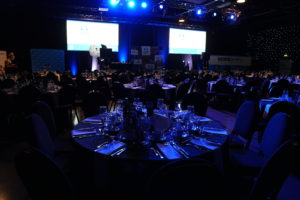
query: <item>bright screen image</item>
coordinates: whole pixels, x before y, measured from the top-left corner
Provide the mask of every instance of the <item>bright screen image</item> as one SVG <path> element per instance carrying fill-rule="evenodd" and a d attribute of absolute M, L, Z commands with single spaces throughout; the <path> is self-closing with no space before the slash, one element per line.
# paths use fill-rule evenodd
<path fill-rule="evenodd" d="M 112 23 L 105 23 L 93 22 L 81 21 L 67 20 L 67 50 L 80 51 L 89 51 L 90 45 L 96 45 L 99 49 L 101 46 L 101 44 L 107 46 L 107 48 L 111 48 L 113 52 L 118 52 L 119 40 L 119 25 Z"/>
<path fill-rule="evenodd" d="M 204 31 L 191 30 L 181 29 L 170 28 L 169 33 L 169 53 L 172 54 L 202 54 L 206 49 L 206 32 Z"/>

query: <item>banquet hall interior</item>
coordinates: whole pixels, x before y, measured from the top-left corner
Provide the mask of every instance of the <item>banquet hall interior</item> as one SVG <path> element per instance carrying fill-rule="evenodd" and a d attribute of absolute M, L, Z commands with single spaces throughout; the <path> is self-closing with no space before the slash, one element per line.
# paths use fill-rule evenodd
<path fill-rule="evenodd" d="M 48 200 L 138 199 L 202 199 L 261 200 L 265 199 L 292 200 L 300 199 L 300 99 L 300 0 L 88 0 L 51 0 L 37 1 L 10 0 L 1 2 L 0 13 L 0 200 Z"/>

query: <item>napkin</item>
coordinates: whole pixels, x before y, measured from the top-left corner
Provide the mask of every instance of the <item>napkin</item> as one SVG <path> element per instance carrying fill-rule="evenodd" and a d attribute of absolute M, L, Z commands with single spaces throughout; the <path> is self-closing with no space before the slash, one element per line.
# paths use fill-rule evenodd
<path fill-rule="evenodd" d="M 96 133 L 96 130 L 93 128 L 87 127 L 89 128 L 84 128 L 72 130 L 72 135 L 75 136 L 81 135 L 94 134 Z"/>
<path fill-rule="evenodd" d="M 82 121 L 82 122 L 91 123 L 101 123 L 101 119 L 98 115 L 98 117 L 90 117 L 83 120 Z"/>
<path fill-rule="evenodd" d="M 213 121 L 209 118 L 205 117 L 195 117 L 197 121 L 204 122 L 208 122 Z"/>
<path fill-rule="evenodd" d="M 261 101 L 269 101 L 273 102 L 275 100 L 273 99 L 261 99 Z"/>
<path fill-rule="evenodd" d="M 206 149 L 214 150 L 220 147 L 219 146 L 219 145 L 212 142 L 206 140 L 202 138 L 192 138 L 190 141 L 190 143 L 192 143 L 196 145 L 202 146 L 208 148 Z"/>
<path fill-rule="evenodd" d="M 171 159 L 178 159 L 182 157 L 179 152 L 177 152 L 171 144 L 167 143 L 164 144 L 158 143 L 157 146 L 162 153 L 163 153 L 166 158 Z"/>
<path fill-rule="evenodd" d="M 203 130 L 203 132 L 217 134 L 224 135 L 228 135 L 228 132 L 226 130 L 222 129 L 218 129 L 206 127 L 204 127 Z"/>
<path fill-rule="evenodd" d="M 158 114 L 153 114 L 151 117 L 151 121 L 152 127 L 154 131 L 159 131 L 157 132 L 165 131 L 170 128 L 171 124 L 171 120 L 168 118 Z"/>
<path fill-rule="evenodd" d="M 109 155 L 121 148 L 125 146 L 125 143 L 124 143 L 120 141 L 113 140 L 112 142 L 102 146 L 98 149 L 95 151 L 103 154 Z"/>

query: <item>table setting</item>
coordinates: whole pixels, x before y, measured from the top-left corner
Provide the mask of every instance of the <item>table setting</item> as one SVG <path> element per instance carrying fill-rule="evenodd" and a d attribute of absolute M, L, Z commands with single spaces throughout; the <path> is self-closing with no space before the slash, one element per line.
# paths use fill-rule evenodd
<path fill-rule="evenodd" d="M 211 152 L 222 147 L 227 140 L 228 132 L 221 124 L 209 118 L 195 115 L 191 110 L 193 109 L 175 111 L 163 109 L 155 109 L 148 113 L 144 106 L 138 107 L 130 104 L 130 109 L 127 113 L 124 111 L 126 106 L 122 108 L 121 106 L 112 112 L 105 112 L 95 116 L 84 119 L 72 130 L 72 136 L 76 143 L 83 147 L 100 155 L 108 157 L 113 157 L 129 159 L 148 160 L 162 160 L 185 159 L 200 156 L 208 152 Z"/>

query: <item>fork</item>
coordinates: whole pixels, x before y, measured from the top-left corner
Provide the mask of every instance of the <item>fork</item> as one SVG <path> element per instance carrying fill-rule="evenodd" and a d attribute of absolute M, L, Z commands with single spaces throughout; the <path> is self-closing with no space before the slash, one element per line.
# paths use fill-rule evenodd
<path fill-rule="evenodd" d="M 174 141 L 171 141 L 170 143 L 178 152 L 179 150 L 179 154 L 180 152 L 185 158 L 189 158 L 189 154 L 183 149 L 177 145 Z"/>
<path fill-rule="evenodd" d="M 158 152 L 159 151 L 154 148 L 155 147 L 150 147 L 151 150 L 153 150 L 156 156 L 162 158 L 160 159 L 164 159 L 164 157 Z"/>

